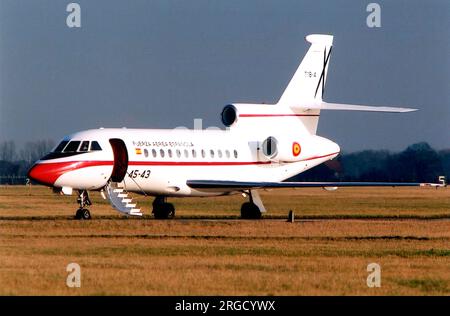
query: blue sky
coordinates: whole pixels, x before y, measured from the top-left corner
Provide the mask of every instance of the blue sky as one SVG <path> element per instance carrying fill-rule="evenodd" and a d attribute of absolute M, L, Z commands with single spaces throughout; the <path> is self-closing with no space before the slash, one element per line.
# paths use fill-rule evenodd
<path fill-rule="evenodd" d="M 219 115 L 223 106 L 231 102 L 276 102 L 291 78 L 308 47 L 303 37 L 311 33 L 334 34 L 334 45 L 324 97 L 326 101 L 362 104 L 403 106 L 419 108 L 418 112 L 405 114 L 357 113 L 329 111 L 321 115 L 318 134 L 335 140 L 345 152 L 367 149 L 401 150 L 411 143 L 426 141 L 437 149 L 450 148 L 450 35 L 450 1 L 442 0 L 420 1 L 375 1 L 381 5 L 381 28 L 369 28 L 366 24 L 366 7 L 371 1 L 289 1 L 261 0 L 119 1 L 115 0 L 77 1 L 81 7 L 81 28 L 68 28 L 66 22 L 68 1 L 0 0 L 0 141 L 12 139 L 21 144 L 29 140 L 50 139 L 57 141 L 65 135 L 79 130 L 102 127 L 173 128 L 179 126 L 193 127 L 193 118 L 203 118 L 203 126 L 221 126 Z"/>

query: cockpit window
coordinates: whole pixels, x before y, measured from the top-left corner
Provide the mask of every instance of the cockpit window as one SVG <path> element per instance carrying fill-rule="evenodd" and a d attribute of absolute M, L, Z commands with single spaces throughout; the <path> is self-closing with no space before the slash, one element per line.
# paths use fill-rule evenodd
<path fill-rule="evenodd" d="M 80 152 L 87 152 L 89 149 L 89 143 L 91 142 L 87 141 L 83 141 L 81 144 L 80 148 L 79 149 Z"/>
<path fill-rule="evenodd" d="M 70 141 L 63 141 L 55 148 L 54 152 L 56 153 L 60 153 L 69 142 Z"/>
<path fill-rule="evenodd" d="M 80 141 L 71 141 L 64 150 L 65 154 L 67 152 L 76 152 L 80 144 Z"/>
<path fill-rule="evenodd" d="M 92 141 L 91 144 L 91 151 L 101 151 L 102 149 L 98 142 L 96 141 Z"/>
<path fill-rule="evenodd" d="M 52 152 L 48 154 L 41 158 L 41 160 L 49 160 L 53 159 L 64 158 L 86 153 L 93 151 L 101 151 L 102 149 L 97 141 L 86 141 L 88 140 L 81 141 L 77 141 L 63 140 Z"/>

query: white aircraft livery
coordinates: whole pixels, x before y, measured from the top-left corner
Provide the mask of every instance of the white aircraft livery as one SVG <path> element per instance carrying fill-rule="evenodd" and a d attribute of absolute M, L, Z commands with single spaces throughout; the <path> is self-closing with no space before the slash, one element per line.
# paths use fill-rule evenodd
<path fill-rule="evenodd" d="M 81 131 L 65 137 L 52 151 L 35 163 L 28 173 L 30 179 L 41 184 L 53 187 L 55 191 L 70 195 L 75 189 L 78 193 L 79 208 L 74 216 L 79 219 L 88 219 L 92 217 L 86 207 L 91 205 L 88 191 L 100 191 L 103 197 L 108 199 L 113 207 L 124 214 L 142 216 L 141 211 L 129 196 L 129 192 L 154 196 L 153 211 L 155 218 L 172 218 L 175 214 L 174 205 L 166 201 L 168 197 L 184 197 L 195 196 L 202 197 L 244 193 L 250 200 L 241 206 L 241 218 L 260 218 L 265 209 L 257 190 L 267 188 L 304 187 L 379 186 L 422 186 L 428 184 L 414 183 L 339 182 L 283 182 L 289 178 L 334 158 L 340 153 L 340 147 L 334 141 L 316 135 L 321 110 L 346 110 L 388 112 L 410 112 L 416 109 L 393 107 L 381 107 L 330 103 L 322 101 L 334 36 L 315 34 L 305 37 L 310 47 L 277 104 L 249 104 L 237 103 L 226 105 L 221 112 L 221 118 L 226 130 L 148 129 L 104 128 Z"/>

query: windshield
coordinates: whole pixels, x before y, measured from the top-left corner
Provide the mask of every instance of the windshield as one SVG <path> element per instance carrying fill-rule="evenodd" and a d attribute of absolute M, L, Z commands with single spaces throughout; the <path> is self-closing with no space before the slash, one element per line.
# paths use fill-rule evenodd
<path fill-rule="evenodd" d="M 63 150 L 69 142 L 70 141 L 65 140 L 63 141 L 55 148 L 53 152 L 58 153 L 63 151 Z"/>
<path fill-rule="evenodd" d="M 70 141 L 72 142 L 68 142 L 70 143 L 65 147 L 64 152 L 76 152 L 80 144 L 80 141 Z"/>

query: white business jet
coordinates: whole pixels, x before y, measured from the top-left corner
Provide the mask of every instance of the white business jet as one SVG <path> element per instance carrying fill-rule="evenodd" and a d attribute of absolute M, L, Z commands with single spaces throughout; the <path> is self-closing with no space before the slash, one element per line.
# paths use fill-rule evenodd
<path fill-rule="evenodd" d="M 311 46 L 277 104 L 249 104 L 237 103 L 226 105 L 221 112 L 221 119 L 227 130 L 148 129 L 102 128 L 78 132 L 64 138 L 54 150 L 35 163 L 28 173 L 29 178 L 39 183 L 52 187 L 59 192 L 69 195 L 77 190 L 79 207 L 75 217 L 79 219 L 88 219 L 92 217 L 86 207 L 92 204 L 87 191 L 100 191 L 116 210 L 129 215 L 142 216 L 142 212 L 129 197 L 129 192 L 154 196 L 153 211 L 155 218 L 172 218 L 175 214 L 174 205 L 166 201 L 167 197 L 202 197 L 244 193 L 250 200 L 241 206 L 241 218 L 260 218 L 265 209 L 257 190 L 267 188 L 308 187 L 319 187 L 330 188 L 346 186 L 420 186 L 425 184 L 415 183 L 337 182 L 282 182 L 289 178 L 334 158 L 339 154 L 340 148 L 334 141 L 315 135 L 321 110 L 342 110 L 388 112 L 410 112 L 416 109 L 392 107 L 379 107 L 330 103 L 322 101 L 334 36 L 313 34 L 306 37 Z"/>

